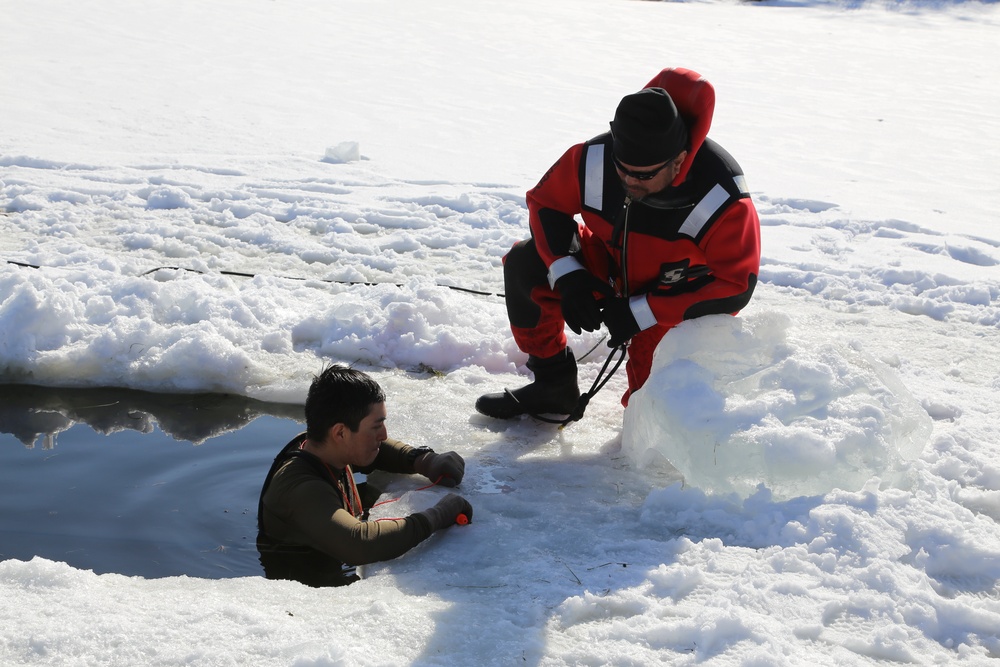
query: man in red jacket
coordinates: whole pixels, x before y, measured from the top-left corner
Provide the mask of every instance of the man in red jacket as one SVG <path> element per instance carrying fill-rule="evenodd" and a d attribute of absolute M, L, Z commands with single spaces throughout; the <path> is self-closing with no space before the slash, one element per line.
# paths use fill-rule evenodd
<path fill-rule="evenodd" d="M 706 315 L 737 312 L 747 304 L 756 285 L 760 256 L 760 224 L 739 164 L 707 135 L 714 110 L 714 88 L 697 73 L 680 68 L 663 70 L 640 91 L 622 98 L 608 132 L 570 148 L 527 194 L 531 238 L 517 243 L 504 259 L 506 305 L 513 335 L 520 349 L 529 355 L 527 364 L 536 379 L 520 389 L 484 395 L 475 403 L 478 412 L 503 420 L 524 414 L 575 413 L 580 398 L 575 357 L 567 344 L 565 324 L 576 333 L 608 327 L 611 347 L 628 345 L 628 387 L 622 403 L 648 379 L 654 348 L 667 331 L 682 321 Z"/>

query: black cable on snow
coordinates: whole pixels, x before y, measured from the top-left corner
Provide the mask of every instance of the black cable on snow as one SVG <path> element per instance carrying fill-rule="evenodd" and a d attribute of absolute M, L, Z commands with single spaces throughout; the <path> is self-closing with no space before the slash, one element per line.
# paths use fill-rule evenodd
<path fill-rule="evenodd" d="M 269 276 L 287 280 L 318 280 L 325 283 L 353 286 L 359 285 L 364 286 L 391 285 L 397 287 L 404 287 L 402 283 L 351 281 L 295 276 Z M 493 296 L 504 298 L 504 294 L 471 289 L 459 286 L 437 284 L 436 286 L 467 293 L 484 296 Z M 163 270 L 186 271 L 205 275 L 205 272 L 190 268 L 174 266 L 160 266 L 145 271 L 139 275 L 144 276 Z M 255 278 L 262 274 L 223 270 L 216 272 L 220 275 L 247 278 Z M 11 260 L 4 260 L 9 264 L 26 268 L 40 269 L 48 267 Z"/>

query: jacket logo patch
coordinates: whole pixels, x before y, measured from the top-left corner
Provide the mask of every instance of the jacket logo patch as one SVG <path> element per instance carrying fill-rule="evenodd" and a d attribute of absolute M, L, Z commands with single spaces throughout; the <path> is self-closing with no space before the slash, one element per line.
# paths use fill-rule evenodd
<path fill-rule="evenodd" d="M 684 280 L 686 276 L 690 260 L 683 260 L 682 262 L 672 263 L 666 263 L 661 265 L 659 273 L 659 283 L 666 286 L 673 285 Z"/>

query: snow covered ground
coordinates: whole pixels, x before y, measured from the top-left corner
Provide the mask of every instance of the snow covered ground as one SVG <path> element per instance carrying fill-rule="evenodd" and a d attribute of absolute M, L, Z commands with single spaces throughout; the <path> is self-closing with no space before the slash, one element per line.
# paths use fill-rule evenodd
<path fill-rule="evenodd" d="M 716 665 L 981 664 L 1000 657 L 1000 443 L 993 416 L 1000 379 L 1000 234 L 995 227 L 1000 151 L 1000 79 L 994 74 L 1000 21 L 995 4 L 934 2 L 866 6 L 834 2 L 673 3 L 606 0 L 406 3 L 230 0 L 129 3 L 119 0 L 0 1 L 0 126 L 0 376 L 5 381 L 79 387 L 110 385 L 157 391 L 217 391 L 288 402 L 302 401 L 311 375 L 332 359 L 368 368 L 390 393 L 390 434 L 415 444 L 458 450 L 469 464 L 462 490 L 476 508 L 474 524 L 435 536 L 401 559 L 367 568 L 364 580 L 345 589 L 317 590 L 256 577 L 215 580 L 98 575 L 45 559 L 0 561 L 0 665 L 593 665 L 712 664 Z M 742 315 L 688 323 L 668 336 L 650 392 L 623 414 L 623 373 L 594 399 L 584 420 L 561 430 L 531 421 L 496 423 L 473 414 L 478 394 L 525 382 L 524 358 L 511 341 L 501 297 L 500 257 L 527 232 L 523 194 L 566 147 L 603 131 L 618 100 L 668 65 L 696 69 L 716 85 L 718 100 L 712 136 L 733 153 L 746 171 L 764 225 L 761 283 Z M 598 332 L 571 338 L 582 364 L 581 382 L 593 379 L 607 354 Z M 392 513 L 433 502 L 437 489 L 410 493 L 417 480 L 399 479 Z M 708 441 L 718 447 L 713 464 L 674 460 Z M 849 449 L 864 463 L 860 477 L 841 465 Z M 682 417 L 708 413 L 709 420 L 693 426 Z"/>

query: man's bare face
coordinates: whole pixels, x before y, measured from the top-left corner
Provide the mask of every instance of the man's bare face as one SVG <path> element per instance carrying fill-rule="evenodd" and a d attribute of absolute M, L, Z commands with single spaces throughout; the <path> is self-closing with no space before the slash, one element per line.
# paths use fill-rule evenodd
<path fill-rule="evenodd" d="M 344 440 L 341 450 L 343 456 L 347 463 L 353 466 L 366 466 L 372 463 L 378 454 L 380 445 L 387 437 L 386 420 L 387 414 L 385 402 L 374 404 L 369 414 L 360 423 L 357 431 L 344 430 Z"/>

